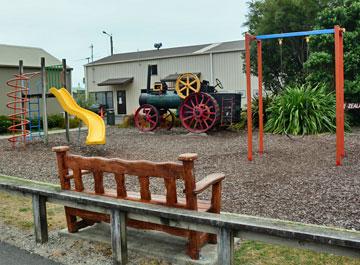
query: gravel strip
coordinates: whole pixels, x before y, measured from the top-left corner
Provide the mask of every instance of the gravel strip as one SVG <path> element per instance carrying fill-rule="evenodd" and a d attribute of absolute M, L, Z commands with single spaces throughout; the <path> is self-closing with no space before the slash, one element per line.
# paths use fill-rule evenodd
<path fill-rule="evenodd" d="M 45 244 L 39 244 L 35 243 L 35 239 L 33 231 L 24 231 L 12 226 L 7 225 L 0 221 L 0 241 L 4 242 L 25 250 L 31 253 L 37 254 L 65 265 L 100 265 L 112 265 L 112 254 L 110 245 L 91 241 L 80 240 L 75 240 L 72 238 L 60 236 L 58 232 L 49 232 L 49 241 Z M 152 264 L 163 265 L 167 265 L 169 264 L 162 261 L 158 261 L 152 258 L 146 258 L 137 254 L 132 251 L 128 251 L 128 255 L 129 265 L 148 265 Z"/>
<path fill-rule="evenodd" d="M 247 162 L 247 141 L 246 132 L 236 133 L 224 131 L 211 132 L 208 136 L 187 135 L 185 129 L 177 128 L 171 131 L 160 130 L 154 133 L 141 133 L 134 129 L 120 129 L 112 127 L 107 129 L 107 144 L 103 146 L 84 146 L 86 132 L 81 132 L 80 143 L 77 142 L 77 132 L 70 135 L 73 141 L 71 148 L 73 153 L 90 156 L 119 157 L 125 159 L 146 159 L 156 161 L 176 161 L 179 154 L 190 152 L 199 153 L 199 158 L 196 162 L 196 175 L 198 180 L 211 173 L 223 171 L 227 175 L 223 187 L 223 211 L 303 222 L 341 227 L 360 230 L 360 165 L 359 161 L 360 143 L 360 129 L 346 136 L 346 156 L 343 167 L 335 167 L 335 135 L 324 134 L 315 136 L 308 136 L 291 139 L 285 136 L 265 135 L 265 154 L 261 157 L 255 154 L 252 162 Z M 39 143 L 30 144 L 25 148 L 12 149 L 7 140 L 0 140 L 0 173 L 32 179 L 58 183 L 55 154 L 51 152 L 51 147 L 59 145 L 67 145 L 64 134 L 49 135 L 49 146 Z M 139 190 L 137 178 L 128 177 L 126 182 L 128 190 Z M 164 192 L 164 185 L 157 179 L 151 181 L 151 189 L 156 192 Z M 109 177 L 106 181 L 106 187 L 114 187 L 114 179 Z M 254 150 L 257 150 L 257 136 L 254 132 Z M 86 185 L 92 185 L 92 178 L 86 178 Z M 202 196 L 209 199 L 209 191 Z M 182 191 L 180 183 L 178 192 Z"/>

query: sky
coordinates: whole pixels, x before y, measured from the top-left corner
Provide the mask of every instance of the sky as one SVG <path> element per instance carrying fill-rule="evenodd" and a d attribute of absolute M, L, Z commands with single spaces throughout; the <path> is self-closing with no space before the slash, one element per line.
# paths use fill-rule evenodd
<path fill-rule="evenodd" d="M 247 1 L 239 0 L 183 0 L 179 1 L 171 0 L 102 0 L 17 0 L 7 1 L 3 0 L 0 9 L 0 43 L 5 44 L 38 47 L 42 48 L 59 59 L 66 58 L 68 64 L 74 69 L 72 78 L 73 86 L 82 85 L 84 70 L 83 65 L 88 62 L 87 58 L 91 55 L 91 43 L 94 47 L 94 61 L 110 55 L 110 37 L 102 33 L 103 30 L 113 35 L 114 53 L 119 53 L 154 49 L 154 43 L 162 42 L 164 48 L 210 43 L 243 39 L 243 33 L 247 30 L 242 26 L 245 21 L 247 12 Z"/>

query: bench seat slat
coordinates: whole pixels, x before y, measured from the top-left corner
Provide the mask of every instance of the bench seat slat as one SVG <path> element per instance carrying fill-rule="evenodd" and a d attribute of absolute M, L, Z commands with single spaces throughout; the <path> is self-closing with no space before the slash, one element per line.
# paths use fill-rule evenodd
<path fill-rule="evenodd" d="M 152 197 L 150 201 L 146 200 L 142 200 L 140 192 L 137 192 L 127 191 L 127 195 L 128 196 L 123 199 L 134 201 L 144 202 L 159 205 L 167 206 L 166 196 L 164 195 L 155 194 L 151 194 Z M 211 202 L 206 200 L 201 200 L 197 199 L 198 205 L 198 211 L 202 212 L 206 212 L 210 210 L 211 206 Z M 171 207 L 180 208 L 186 209 L 186 198 L 183 198 L 179 197 L 177 203 L 171 206 Z M 117 195 L 117 190 L 107 189 L 106 192 L 101 196 L 105 196 L 114 198 L 118 198 Z M 82 192 L 88 193 L 86 194 L 96 195 L 93 191 L 89 190 L 85 190 Z"/>

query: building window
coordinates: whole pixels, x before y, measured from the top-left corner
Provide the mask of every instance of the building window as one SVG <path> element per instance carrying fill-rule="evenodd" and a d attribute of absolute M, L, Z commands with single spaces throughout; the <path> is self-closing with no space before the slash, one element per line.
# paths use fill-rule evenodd
<path fill-rule="evenodd" d="M 157 65 L 151 65 L 151 75 L 157 75 L 158 73 Z"/>
<path fill-rule="evenodd" d="M 105 105 L 105 108 L 108 109 L 113 109 L 113 92 L 111 91 L 105 91 L 101 92 L 96 92 L 90 93 L 94 95 L 94 99 L 97 104 Z"/>

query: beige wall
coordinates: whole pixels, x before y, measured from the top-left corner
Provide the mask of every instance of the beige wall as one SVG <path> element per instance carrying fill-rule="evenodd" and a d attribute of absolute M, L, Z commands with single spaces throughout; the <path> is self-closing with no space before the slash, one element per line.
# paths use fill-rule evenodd
<path fill-rule="evenodd" d="M 114 103 L 115 110 L 117 114 L 116 90 L 126 90 L 127 112 L 129 114 L 135 112 L 139 105 L 138 100 L 140 94 L 140 90 L 146 88 L 147 78 L 147 68 L 149 64 L 157 64 L 158 72 L 158 76 L 152 76 L 151 85 L 170 74 L 189 72 L 201 72 L 201 80 L 207 80 L 211 82 L 216 78 L 220 79 L 224 86 L 225 91 L 234 92 L 242 92 L 244 96 L 246 88 L 245 75 L 242 70 L 242 66 L 243 62 L 240 51 L 236 52 L 214 53 L 213 55 L 207 54 L 151 60 L 100 65 L 85 67 L 85 73 L 88 92 L 107 91 L 113 91 Z M 111 78 L 120 78 L 122 77 L 134 77 L 134 82 L 125 86 L 97 86 L 97 84 Z M 257 77 L 252 77 L 252 88 L 257 90 Z M 211 60 L 212 59 L 213 66 L 211 69 Z M 246 101 L 243 98 L 243 103 Z"/>
<path fill-rule="evenodd" d="M 7 108 L 6 104 L 11 100 L 6 94 L 11 91 L 12 88 L 7 85 L 6 82 L 10 79 L 16 74 L 18 73 L 18 68 L 13 68 L 7 67 L 9 68 L 0 68 L 0 115 L 8 115 L 13 111 L 8 108 Z M 47 101 L 47 108 L 48 114 L 54 114 L 58 113 L 63 112 L 63 111 L 57 102 L 58 101 L 54 98 L 48 98 Z M 25 68 L 24 72 L 32 72 L 39 71 L 39 69 L 27 69 Z M 35 83 L 38 83 L 39 78 L 37 78 L 31 83 L 31 87 L 35 87 Z M 42 109 L 42 104 L 41 106 L 41 111 Z"/>

